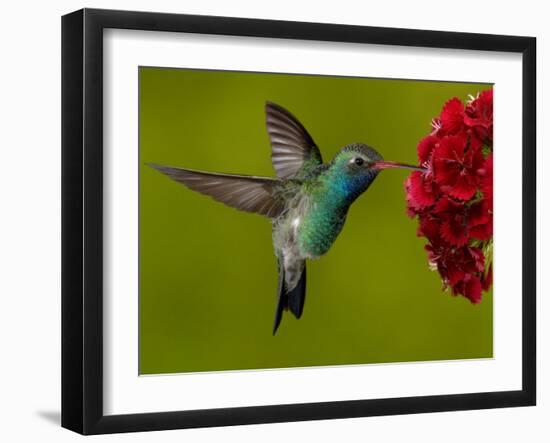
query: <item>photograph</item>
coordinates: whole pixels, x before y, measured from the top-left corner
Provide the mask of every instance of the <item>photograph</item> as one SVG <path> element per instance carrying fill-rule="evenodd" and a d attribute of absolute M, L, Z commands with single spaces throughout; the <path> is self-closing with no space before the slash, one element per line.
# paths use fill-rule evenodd
<path fill-rule="evenodd" d="M 482 83 L 177 68 L 139 65 L 139 375 L 149 375 L 479 359 L 493 359 L 493 84 Z"/>

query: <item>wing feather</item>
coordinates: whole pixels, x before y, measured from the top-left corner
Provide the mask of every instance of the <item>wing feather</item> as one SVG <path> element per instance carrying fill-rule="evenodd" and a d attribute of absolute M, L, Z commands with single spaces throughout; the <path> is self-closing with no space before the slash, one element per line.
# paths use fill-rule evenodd
<path fill-rule="evenodd" d="M 284 201 L 277 197 L 277 187 L 280 183 L 280 180 L 263 177 L 213 173 L 149 164 L 153 168 L 161 172 L 176 181 L 185 185 L 190 189 L 209 196 L 216 200 L 229 206 L 243 211 L 261 214 L 270 217 L 277 217 L 284 208 Z"/>
<path fill-rule="evenodd" d="M 322 164 L 322 158 L 320 152 L 313 139 L 299 120 L 288 111 L 280 106 L 267 101 L 265 108 L 266 114 L 266 126 L 270 139 L 272 150 L 272 162 L 278 177 L 282 179 L 294 178 L 302 172 L 306 164 L 311 167 L 314 167 Z"/>

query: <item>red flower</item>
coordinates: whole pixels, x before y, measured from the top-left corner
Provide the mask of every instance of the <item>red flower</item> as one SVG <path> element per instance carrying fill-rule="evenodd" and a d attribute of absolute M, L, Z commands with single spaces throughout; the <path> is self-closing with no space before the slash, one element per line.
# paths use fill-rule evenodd
<path fill-rule="evenodd" d="M 419 143 L 417 147 L 418 156 L 419 164 L 424 166 L 424 165 L 428 166 L 431 163 L 433 150 L 439 142 L 439 137 L 433 135 L 429 135 L 422 139 Z"/>
<path fill-rule="evenodd" d="M 492 201 L 488 199 L 483 200 L 475 203 L 469 209 L 469 218 L 468 220 L 469 236 L 478 240 L 484 241 L 492 239 L 493 231 Z"/>
<path fill-rule="evenodd" d="M 482 291 L 488 291 L 492 284 L 492 271 L 491 258 L 484 255 L 484 249 L 489 255 L 492 250 L 493 220 L 493 172 L 492 135 L 493 123 L 492 90 L 483 93 L 465 107 L 457 97 L 446 102 L 440 115 L 432 120 L 433 132 L 421 140 L 417 147 L 419 164 L 426 170 L 412 172 L 404 183 L 407 196 L 407 212 L 410 217 L 418 217 L 417 235 L 429 240 L 425 248 L 428 253 L 430 268 L 438 270 L 445 288 L 451 288 L 453 295 L 461 294 L 473 303 L 481 302 Z M 489 267 L 485 271 L 486 260 Z"/>
<path fill-rule="evenodd" d="M 458 133 L 463 129 L 464 125 L 465 108 L 461 100 L 456 97 L 446 102 L 442 110 L 440 118 L 442 132 L 451 135 Z"/>
<path fill-rule="evenodd" d="M 481 150 L 470 145 L 468 150 L 466 134 L 460 134 L 455 136 L 447 136 L 442 138 L 439 144 L 434 151 L 434 176 L 437 183 L 446 194 L 461 200 L 469 200 L 476 192 L 479 181 L 478 169 L 483 166 L 484 160 Z"/>
<path fill-rule="evenodd" d="M 440 234 L 450 245 L 457 246 L 462 246 L 467 244 L 471 238 L 475 238 L 479 240 L 488 240 L 492 235 L 492 215 L 487 201 L 485 200 L 466 205 L 462 203 L 445 196 L 442 196 L 431 212 L 438 217 L 441 222 Z"/>
<path fill-rule="evenodd" d="M 493 123 L 493 90 L 483 92 L 465 108 L 464 123 L 473 130 L 474 134 L 483 142 L 488 143 L 492 143 Z"/>
<path fill-rule="evenodd" d="M 467 298 L 473 303 L 476 304 L 481 301 L 482 290 L 482 286 L 481 281 L 479 277 L 471 274 L 466 274 L 464 279 L 462 280 L 453 287 L 453 295 L 462 294 Z"/>
<path fill-rule="evenodd" d="M 405 187 L 407 194 L 409 215 L 412 217 L 419 211 L 434 204 L 440 192 L 434 180 L 432 160 L 433 158 L 433 152 L 439 141 L 438 137 L 430 135 L 420 141 L 417 148 L 419 164 L 426 168 L 426 172 L 414 171 L 408 178 L 405 183 Z"/>
<path fill-rule="evenodd" d="M 491 201 L 491 206 L 492 208 L 493 188 L 493 155 L 491 152 L 486 159 L 484 163 L 483 168 L 478 171 L 480 176 L 480 189 L 483 194 L 485 198 Z"/>
<path fill-rule="evenodd" d="M 450 247 L 443 242 L 434 242 L 426 246 L 426 250 L 428 251 L 430 264 L 437 268 L 443 279 L 444 286 L 453 288 L 453 293 L 464 293 L 459 290 L 464 289 L 472 290 L 471 283 L 468 284 L 468 287 L 464 286 L 464 282 L 470 282 L 470 276 L 475 276 L 484 270 L 484 256 L 482 251 L 478 248 L 466 246 L 459 248 Z M 475 299 L 473 292 L 469 298 Z M 479 277 L 477 281 L 481 282 Z"/>
<path fill-rule="evenodd" d="M 408 200 L 409 208 L 414 210 L 413 213 L 414 213 L 434 204 L 438 195 L 439 191 L 434 181 L 424 173 L 415 170 L 408 178 L 405 185 L 408 196 Z"/>
<path fill-rule="evenodd" d="M 444 239 L 451 245 L 458 246 L 462 246 L 466 245 L 469 239 L 468 236 L 468 228 L 467 213 L 463 209 L 463 204 L 455 201 L 447 197 L 441 197 L 433 211 L 442 221 L 440 230 L 441 236 Z"/>
<path fill-rule="evenodd" d="M 440 241 L 440 235 L 441 225 L 440 221 L 431 215 L 426 213 L 427 214 L 421 214 L 419 218 L 420 223 L 417 232 L 417 236 L 423 236 L 427 238 L 432 242 L 436 242 Z"/>
<path fill-rule="evenodd" d="M 483 168 L 479 172 L 481 177 L 480 180 L 480 190 L 483 195 L 483 199 L 479 206 L 478 212 L 480 223 L 471 230 L 471 235 L 478 240 L 488 240 L 492 238 L 493 232 L 493 155 L 491 152 L 485 160 Z"/>
<path fill-rule="evenodd" d="M 479 303 L 481 300 L 481 293 L 482 289 L 481 280 L 479 274 L 483 272 L 484 268 L 484 257 L 483 253 L 479 248 L 465 247 L 458 252 L 458 258 L 454 264 L 456 266 L 463 272 L 463 277 L 458 281 L 452 285 L 452 290 L 454 295 L 461 294 L 467 298 L 473 303 Z"/>

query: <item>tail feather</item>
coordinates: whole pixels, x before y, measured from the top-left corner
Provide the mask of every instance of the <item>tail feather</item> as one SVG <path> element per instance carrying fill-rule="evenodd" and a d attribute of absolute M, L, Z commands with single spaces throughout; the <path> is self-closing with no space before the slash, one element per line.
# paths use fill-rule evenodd
<path fill-rule="evenodd" d="M 280 324 L 282 319 L 283 312 L 287 307 L 287 299 L 285 291 L 284 276 L 284 267 L 281 260 L 279 264 L 279 277 L 277 295 L 277 303 L 274 322 L 273 329 L 273 335 L 275 335 Z"/>
<path fill-rule="evenodd" d="M 298 320 L 301 318 L 305 301 L 306 291 L 306 268 L 304 262 L 303 270 L 299 281 L 294 289 L 287 293 L 288 301 L 288 306 L 290 310 Z"/>
<path fill-rule="evenodd" d="M 285 281 L 285 272 L 284 267 L 280 262 L 279 267 L 279 271 L 278 296 L 276 309 L 273 328 L 273 335 L 275 335 L 281 323 L 283 315 L 283 311 L 290 310 L 297 319 L 302 317 L 306 293 L 306 268 L 304 262 L 302 273 L 296 286 L 292 290 L 287 292 Z"/>

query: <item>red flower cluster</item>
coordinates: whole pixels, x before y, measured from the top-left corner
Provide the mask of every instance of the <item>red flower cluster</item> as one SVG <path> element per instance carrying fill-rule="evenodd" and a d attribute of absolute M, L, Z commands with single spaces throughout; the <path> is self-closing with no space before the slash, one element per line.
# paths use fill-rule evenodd
<path fill-rule="evenodd" d="M 493 190 L 493 91 L 484 91 L 465 106 L 460 99 L 454 98 L 445 103 L 440 116 L 432 120 L 433 132 L 418 143 L 418 163 L 425 168 L 424 172 L 414 171 L 405 182 L 409 217 L 418 217 L 419 222 L 418 235 L 428 238 L 429 243 L 425 246 L 431 267 L 438 270 L 445 288 L 451 288 L 453 295 L 461 294 L 474 303 L 480 302 L 482 290 L 488 290 L 492 282 Z"/>

